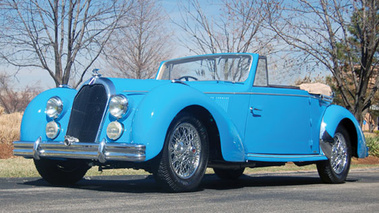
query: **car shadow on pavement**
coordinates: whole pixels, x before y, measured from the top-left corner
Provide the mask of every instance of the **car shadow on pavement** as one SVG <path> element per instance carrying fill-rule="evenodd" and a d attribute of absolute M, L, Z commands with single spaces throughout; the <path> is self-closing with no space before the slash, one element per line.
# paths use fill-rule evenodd
<path fill-rule="evenodd" d="M 239 179 L 235 180 L 224 180 L 220 179 L 215 175 L 210 175 L 203 179 L 201 187 L 205 189 L 226 190 L 231 189 L 251 187 L 255 188 L 262 187 L 274 187 L 291 186 L 310 185 L 327 184 L 322 181 L 316 172 L 292 172 L 290 173 L 276 173 L 258 174 L 254 174 L 242 175 Z M 345 182 L 356 182 L 358 179 L 348 178 Z"/>
<path fill-rule="evenodd" d="M 78 189 L 100 191 L 120 192 L 129 193 L 148 193 L 161 192 L 163 191 L 155 181 L 152 175 L 148 176 L 139 175 L 135 176 L 103 176 L 89 177 L 85 177 L 74 185 L 64 186 L 56 186 L 49 183 L 42 179 L 33 180 L 22 183 L 22 184 L 43 187 L 57 187 Z"/>
<path fill-rule="evenodd" d="M 235 180 L 224 180 L 220 179 L 215 175 L 204 179 L 201 186 L 206 189 L 210 189 L 223 190 L 240 188 L 251 187 L 265 187 L 270 186 L 272 187 L 279 186 L 305 185 L 322 184 L 321 180 L 317 177 L 301 176 L 286 176 L 285 174 L 281 175 L 272 175 L 268 174 L 263 176 L 262 175 L 258 176 L 253 175 L 242 175 L 239 179 Z"/>
<path fill-rule="evenodd" d="M 205 175 L 199 188 L 199 191 L 210 189 L 215 190 L 229 190 L 250 187 L 254 188 L 271 186 L 269 187 L 275 187 L 303 185 L 308 185 L 323 184 L 317 174 L 306 174 L 308 173 L 300 174 L 288 174 L 264 174 L 242 175 L 238 180 L 223 180 L 212 174 Z M 152 175 L 145 176 L 141 175 L 136 176 L 108 176 L 86 177 L 74 185 L 68 186 L 56 186 L 59 187 L 63 187 L 87 190 L 116 192 L 127 193 L 165 193 L 165 190 L 156 183 Z M 33 179 L 35 180 L 26 181 L 19 184 L 44 187 L 53 187 L 51 185 L 42 179 Z M 347 182 L 353 182 L 358 181 L 353 179 L 348 179 Z"/>

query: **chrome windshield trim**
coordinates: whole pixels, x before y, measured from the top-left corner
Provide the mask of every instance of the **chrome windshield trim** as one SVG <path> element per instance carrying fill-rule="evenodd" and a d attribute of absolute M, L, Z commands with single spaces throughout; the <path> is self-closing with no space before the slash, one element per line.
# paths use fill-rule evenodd
<path fill-rule="evenodd" d="M 156 80 L 173 80 L 171 79 L 161 79 L 163 78 L 163 74 L 164 66 L 169 63 L 177 64 L 178 63 L 184 63 L 198 60 L 214 58 L 227 57 L 233 58 L 244 57 L 250 57 L 249 70 L 248 68 L 249 73 L 247 78 L 246 81 L 249 77 L 250 73 L 252 69 L 253 59 L 254 59 L 253 54 L 247 53 L 219 53 L 217 54 L 211 54 L 201 55 L 191 56 L 173 59 L 165 61 L 164 61 L 160 64 L 158 72 L 156 76 Z"/>

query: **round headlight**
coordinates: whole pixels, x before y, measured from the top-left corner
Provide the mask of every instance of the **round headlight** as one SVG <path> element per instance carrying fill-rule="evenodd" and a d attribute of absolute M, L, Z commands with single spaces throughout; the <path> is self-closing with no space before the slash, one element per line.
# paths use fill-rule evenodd
<path fill-rule="evenodd" d="M 117 140 L 122 135 L 123 129 L 123 125 L 120 123 L 116 121 L 110 122 L 107 128 L 106 133 L 109 139 L 113 140 Z"/>
<path fill-rule="evenodd" d="M 109 110 L 111 115 L 118 119 L 119 118 L 123 117 L 126 112 L 128 108 L 128 99 L 123 95 L 115 95 L 117 96 L 113 96 L 110 100 L 109 106 Z"/>
<path fill-rule="evenodd" d="M 59 124 L 53 121 L 52 121 L 48 123 L 47 122 L 46 129 L 46 136 L 50 139 L 54 139 L 58 136 L 60 129 Z"/>
<path fill-rule="evenodd" d="M 61 99 L 59 97 L 55 96 L 55 97 L 50 98 L 47 103 L 46 108 L 46 114 L 51 118 L 57 118 L 59 116 L 63 109 L 63 103 Z"/>

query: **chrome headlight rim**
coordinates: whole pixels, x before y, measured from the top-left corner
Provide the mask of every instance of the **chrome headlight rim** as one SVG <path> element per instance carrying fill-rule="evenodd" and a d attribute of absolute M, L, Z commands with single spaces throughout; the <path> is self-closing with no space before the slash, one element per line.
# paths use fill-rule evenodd
<path fill-rule="evenodd" d="M 114 121 L 109 123 L 106 130 L 106 134 L 108 138 L 114 141 L 119 139 L 122 135 L 124 131 L 124 127 L 123 124 L 117 121 Z"/>
<path fill-rule="evenodd" d="M 60 129 L 60 124 L 54 121 L 51 121 L 46 124 L 45 132 L 46 136 L 46 137 L 52 140 L 54 140 L 59 135 L 60 131 L 61 127 Z"/>
<path fill-rule="evenodd" d="M 129 104 L 129 100 L 128 99 L 125 95 L 119 94 L 117 95 L 115 95 L 110 98 L 109 105 L 108 107 L 110 115 L 117 119 L 123 118 L 127 113 Z"/>
<path fill-rule="evenodd" d="M 55 97 L 52 97 L 47 101 L 45 111 L 46 114 L 49 118 L 54 119 L 58 118 L 62 113 L 63 109 L 63 101 L 57 96 L 53 96 Z"/>

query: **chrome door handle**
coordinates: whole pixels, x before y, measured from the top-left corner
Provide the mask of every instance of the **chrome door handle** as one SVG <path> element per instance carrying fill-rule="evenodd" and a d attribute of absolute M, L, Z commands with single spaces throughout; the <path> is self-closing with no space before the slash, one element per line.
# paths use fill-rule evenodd
<path fill-rule="evenodd" d="M 250 107 L 250 112 L 254 114 L 254 111 L 262 111 L 262 109 L 261 109 Z"/>

